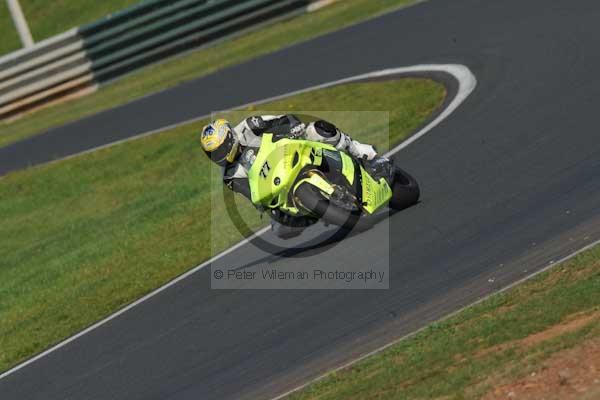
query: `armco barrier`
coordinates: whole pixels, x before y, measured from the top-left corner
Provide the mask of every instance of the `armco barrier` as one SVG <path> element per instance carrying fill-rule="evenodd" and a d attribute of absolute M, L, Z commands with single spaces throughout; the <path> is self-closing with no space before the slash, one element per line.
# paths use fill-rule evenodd
<path fill-rule="evenodd" d="M 304 11 L 312 0 L 147 0 L 88 25 L 73 29 L 57 36 L 38 43 L 34 47 L 12 53 L 0 58 L 0 119 L 9 118 L 44 104 L 93 90 L 99 85 L 141 67 L 179 53 L 183 52 L 290 14 Z"/>

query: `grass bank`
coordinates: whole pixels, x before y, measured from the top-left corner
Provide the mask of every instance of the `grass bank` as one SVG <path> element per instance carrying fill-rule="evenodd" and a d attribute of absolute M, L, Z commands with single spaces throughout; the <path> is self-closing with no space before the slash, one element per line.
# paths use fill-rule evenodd
<path fill-rule="evenodd" d="M 410 3 L 415 0 L 344 0 L 335 3 L 316 12 L 275 24 L 234 39 L 145 68 L 104 87 L 97 92 L 85 97 L 39 110 L 13 122 L 0 122 L 0 147 L 30 136 L 42 133 L 49 128 L 58 126 L 141 97 L 211 73 L 228 66 L 234 65 L 344 27 L 373 17 Z"/>
<path fill-rule="evenodd" d="M 600 245 L 511 290 L 492 297 L 440 323 L 434 323 L 419 333 L 349 368 L 333 374 L 289 397 L 294 400 L 327 399 L 507 399 L 600 399 L 600 386 L 597 381 L 600 364 Z"/>
<path fill-rule="evenodd" d="M 223 207 L 218 201 L 211 210 L 211 185 L 219 185 L 218 180 L 211 180 L 208 161 L 198 145 L 201 122 L 122 144 L 71 159 L 9 174 L 0 181 L 0 322 L 0 372 L 8 368 L 98 320 L 212 256 L 208 225 L 212 214 L 220 218 L 221 241 L 217 245 L 221 250 L 242 238 L 228 222 Z M 345 85 L 304 94 L 262 106 L 266 110 L 389 110 L 391 142 L 401 141 L 417 128 L 443 101 L 446 90 L 439 84 L 421 78 L 395 81 Z M 380 137 L 381 121 L 350 120 L 333 120 L 357 138 L 372 140 L 384 150 L 388 138 Z M 248 203 L 241 210 L 255 228 L 263 223 Z M 324 111 L 311 114 L 330 118 L 332 114 Z"/>
<path fill-rule="evenodd" d="M 67 0 L 55 0 L 51 2 L 44 0 L 19 0 L 33 37 L 36 42 L 63 32 L 71 28 L 92 22 L 114 12 L 138 2 L 140 0 L 105 0 L 99 1 Z M 21 48 L 21 44 L 10 16 L 6 1 L 1 1 L 0 6 L 0 38 L 0 56 L 4 54 Z"/>

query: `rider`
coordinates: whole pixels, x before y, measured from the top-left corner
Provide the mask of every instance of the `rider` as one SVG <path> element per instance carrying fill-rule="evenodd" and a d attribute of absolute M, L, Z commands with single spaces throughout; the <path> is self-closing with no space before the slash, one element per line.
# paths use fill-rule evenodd
<path fill-rule="evenodd" d="M 204 151 L 212 161 L 223 167 L 223 181 L 231 189 L 251 199 L 248 177 L 248 172 L 255 158 L 261 143 L 261 135 L 266 132 L 271 133 L 276 137 L 294 138 L 326 143 L 334 146 L 338 149 L 349 153 L 356 158 L 371 160 L 378 155 L 373 145 L 362 144 L 351 138 L 330 122 L 319 120 L 305 124 L 296 115 L 289 115 L 260 115 L 247 118 L 234 127 L 225 119 L 217 119 L 203 128 L 201 136 L 201 144 Z M 304 228 L 317 221 L 313 218 L 305 216 L 292 216 L 277 210 L 270 210 L 272 230 L 281 238 L 287 238 L 299 235 Z"/>

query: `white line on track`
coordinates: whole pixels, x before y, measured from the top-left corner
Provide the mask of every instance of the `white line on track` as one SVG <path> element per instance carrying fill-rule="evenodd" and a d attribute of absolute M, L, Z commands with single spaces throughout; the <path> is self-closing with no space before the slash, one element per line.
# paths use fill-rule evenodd
<path fill-rule="evenodd" d="M 231 108 L 231 110 L 237 110 L 245 108 L 252 105 L 258 105 L 279 100 L 292 96 L 337 85 L 354 82 L 366 79 L 389 76 L 390 75 L 430 72 L 445 72 L 455 77 L 459 82 L 461 87 L 455 98 L 455 104 L 451 104 L 443 111 L 448 113 L 442 118 L 437 118 L 433 121 L 434 125 L 430 127 L 428 125 L 402 144 L 402 148 L 411 143 L 446 118 L 472 92 L 476 85 L 476 80 L 474 76 L 466 66 L 457 64 L 428 64 L 424 65 L 420 65 L 382 70 L 346 78 L 318 85 L 276 96 L 239 105 Z M 36 166 L 56 163 L 96 151 L 163 132 L 172 129 L 208 118 L 213 114 L 204 114 L 199 116 L 135 135 L 103 145 L 86 150 L 61 158 L 36 165 Z M 394 149 L 387 154 L 392 154 Z"/>
<path fill-rule="evenodd" d="M 558 266 L 583 252 L 592 248 L 600 244 L 600 239 L 579 249 L 555 262 L 551 262 L 544 267 L 520 279 L 469 304 L 454 311 L 435 321 L 439 323 L 452 317 L 464 310 L 474 306 L 484 301 L 493 296 L 497 295 L 523 283 L 544 272 L 550 269 Z M 390 347 L 406 339 L 414 336 L 427 328 L 429 324 L 426 325 L 414 331 L 388 343 L 376 349 L 362 355 L 340 366 L 330 370 L 315 378 L 289 391 L 268 400 L 280 400 L 289 395 L 323 379 L 329 375 L 347 368 L 369 357 L 381 352 Z"/>
<path fill-rule="evenodd" d="M 438 125 L 460 106 L 460 105 L 476 87 L 476 78 L 466 66 L 455 64 L 432 64 L 388 69 L 373 72 L 355 76 L 319 85 L 235 107 L 237 109 L 253 105 L 269 102 L 298 94 L 342 84 L 374 78 L 415 73 L 442 72 L 451 75 L 458 81 L 459 85 L 456 95 L 444 110 L 428 124 L 408 139 L 388 152 L 386 156 L 392 155 L 412 143 Z M 259 236 L 268 231 L 270 227 L 265 227 L 252 235 L 169 282 L 91 326 L 0 375 L 0 380 L 8 376 L 61 348 L 103 325 L 181 281 L 209 265 L 216 260 L 246 244 L 255 237 Z M 169 129 L 203 119 L 209 116 L 205 115 L 196 118 L 142 134 L 67 157 L 69 158 L 127 141 L 150 135 Z M 374 352 L 363 356 L 360 359 L 368 356 Z M 285 395 L 276 397 L 277 400 Z M 293 390 L 299 389 L 307 384 Z"/>

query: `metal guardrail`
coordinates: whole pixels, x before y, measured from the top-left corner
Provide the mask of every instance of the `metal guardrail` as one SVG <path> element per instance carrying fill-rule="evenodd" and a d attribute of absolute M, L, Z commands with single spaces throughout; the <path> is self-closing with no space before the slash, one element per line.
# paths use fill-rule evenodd
<path fill-rule="evenodd" d="M 127 9 L 105 17 L 97 22 L 74 29 L 57 36 L 38 43 L 32 47 L 0 57 L 0 119 L 9 118 L 54 101 L 94 90 L 100 85 L 141 67 L 259 25 L 306 9 L 311 0 L 147 0 Z"/>

